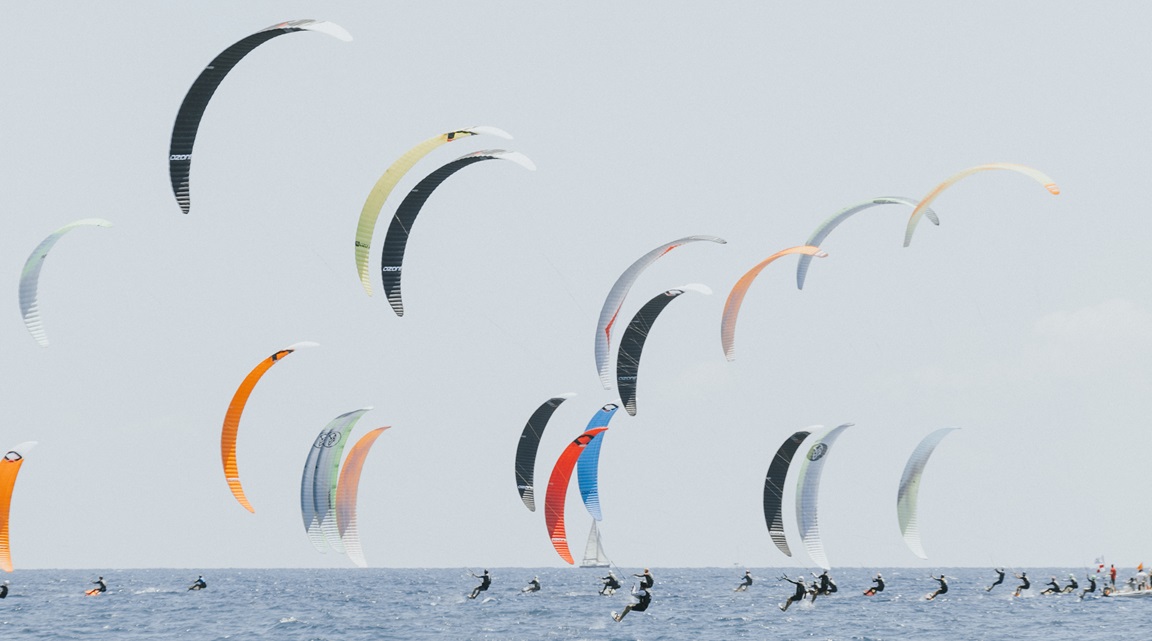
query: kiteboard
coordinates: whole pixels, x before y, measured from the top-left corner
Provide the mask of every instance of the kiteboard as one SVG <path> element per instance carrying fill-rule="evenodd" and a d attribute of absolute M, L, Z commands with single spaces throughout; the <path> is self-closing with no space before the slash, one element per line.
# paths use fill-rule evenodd
<path fill-rule="evenodd" d="M 93 588 L 88 590 L 87 591 L 86 589 L 85 594 L 89 596 L 97 596 L 101 594 L 101 591 L 97 588 Z"/>
<path fill-rule="evenodd" d="M 876 592 L 875 588 L 870 588 L 862 593 L 865 596 L 875 596 Z"/>

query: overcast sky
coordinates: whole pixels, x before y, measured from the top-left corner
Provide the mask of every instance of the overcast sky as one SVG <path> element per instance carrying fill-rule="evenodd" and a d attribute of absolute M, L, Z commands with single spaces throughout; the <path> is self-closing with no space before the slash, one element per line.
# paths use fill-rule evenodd
<path fill-rule="evenodd" d="M 260 2 L 24 3 L 8 7 L 0 117 L 0 278 L 9 280 L 9 314 L 0 316 L 0 449 L 39 440 L 20 473 L 11 509 L 12 561 L 19 568 L 212 567 L 352 567 L 347 558 L 313 550 L 299 516 L 299 477 L 312 439 L 337 414 L 373 405 L 351 436 L 390 424 L 367 459 L 360 488 L 359 530 L 370 566 L 559 566 L 540 512 L 527 512 L 514 489 L 513 458 L 524 421 L 550 395 L 578 393 L 556 411 L 541 444 L 535 478 L 542 489 L 557 455 L 613 393 L 601 389 L 593 361 L 594 329 L 603 299 L 619 274 L 649 249 L 688 234 L 720 235 L 729 244 L 695 243 L 668 254 L 636 281 L 622 317 L 668 287 L 699 281 L 716 292 L 675 299 L 651 332 L 640 368 L 637 417 L 616 416 L 600 453 L 606 552 L 621 566 L 806 566 L 786 498 L 793 559 L 773 547 L 760 509 L 764 475 L 776 449 L 794 430 L 850 422 L 825 464 L 819 517 L 832 566 L 1085 565 L 1101 554 L 1118 565 L 1150 560 L 1152 289 L 1148 203 L 1148 7 L 1145 3 L 688 3 Z M 791 256 L 765 269 L 744 300 L 731 364 L 720 349 L 720 314 L 729 288 L 766 255 L 803 242 L 820 222 L 842 208 L 879 195 L 919 198 L 956 171 L 986 162 L 1022 162 L 1054 177 L 1060 196 L 1013 172 L 988 172 L 960 182 L 934 202 L 942 226 L 921 225 L 910 248 L 901 247 L 908 209 L 894 205 L 861 213 L 832 233 L 799 292 Z M 192 213 L 181 215 L 167 177 L 168 144 L 177 109 L 198 73 L 223 49 L 263 27 L 299 17 L 333 21 L 352 33 L 353 43 L 310 32 L 282 35 L 251 52 L 222 83 L 201 121 L 191 176 Z M 538 165 L 534 173 L 508 162 L 482 163 L 454 175 L 430 198 L 413 230 L 404 265 L 405 317 L 396 317 L 379 291 L 378 254 L 391 210 L 422 176 L 462 154 L 491 147 L 521 151 Z M 370 259 L 376 296 L 364 295 L 352 257 L 359 209 L 379 174 L 416 142 L 466 125 L 500 126 L 516 138 L 476 137 L 438 149 L 407 175 L 385 206 Z M 239 507 L 224 482 L 218 446 L 223 415 L 238 384 L 261 359 L 299 340 L 321 343 L 276 365 L 254 390 L 239 428 L 238 469 L 256 514 Z M 925 434 L 958 426 L 934 453 L 920 491 L 924 563 L 905 548 L 896 523 L 895 492 L 906 459 Z M 51 347 L 40 348 L 22 325 L 15 293 L 23 261 L 45 236 L 68 222 L 95 215 L 115 225 L 75 229 L 57 243 L 40 276 L 40 307 Z M 573 488 L 566 519 L 577 551 L 591 522 Z"/>

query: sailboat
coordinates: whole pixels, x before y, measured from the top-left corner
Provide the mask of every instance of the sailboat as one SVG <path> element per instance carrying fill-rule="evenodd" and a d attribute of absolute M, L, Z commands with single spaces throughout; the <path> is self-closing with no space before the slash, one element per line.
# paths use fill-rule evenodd
<path fill-rule="evenodd" d="M 592 525 L 586 546 L 584 556 L 579 567 L 590 568 L 599 568 L 610 567 L 610 562 L 604 551 L 601 540 L 596 521 L 593 520 Z"/>

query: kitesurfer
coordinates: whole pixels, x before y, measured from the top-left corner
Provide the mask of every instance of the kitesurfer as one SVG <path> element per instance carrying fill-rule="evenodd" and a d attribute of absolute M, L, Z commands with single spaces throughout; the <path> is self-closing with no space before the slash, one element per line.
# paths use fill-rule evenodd
<path fill-rule="evenodd" d="M 863 594 L 866 596 L 873 596 L 878 593 L 883 591 L 885 588 L 885 583 L 880 573 L 878 573 L 873 580 L 875 585 L 866 590 Z"/>
<path fill-rule="evenodd" d="M 476 575 L 471 572 L 472 576 L 481 580 L 480 584 L 474 588 L 468 598 L 471 599 L 475 599 L 480 592 L 488 590 L 491 583 L 491 579 L 488 571 L 486 568 L 481 575 Z"/>
<path fill-rule="evenodd" d="M 995 587 L 1003 582 L 1005 577 L 1005 572 L 1003 568 L 998 568 L 994 570 L 998 575 L 998 578 L 991 585 L 986 588 L 986 591 L 991 591 Z"/>
<path fill-rule="evenodd" d="M 1052 576 L 1047 584 L 1049 587 L 1043 590 L 1040 594 L 1054 594 L 1061 593 L 1062 589 L 1056 581 L 1056 577 Z"/>
<path fill-rule="evenodd" d="M 201 590 L 206 588 L 207 585 L 203 578 L 201 574 L 197 579 L 187 590 Z"/>
<path fill-rule="evenodd" d="M 786 611 L 791 604 L 798 601 L 802 601 L 807 596 L 807 587 L 802 576 L 796 580 L 789 579 L 786 575 L 781 575 L 780 579 L 794 584 L 796 588 L 794 593 L 784 604 L 779 606 L 782 611 Z"/>
<path fill-rule="evenodd" d="M 824 570 L 820 575 L 813 574 L 814 577 L 819 580 L 819 584 L 815 584 L 811 593 L 813 603 L 817 596 L 831 594 L 837 592 L 838 588 L 828 575 L 828 571 Z"/>
<path fill-rule="evenodd" d="M 946 582 L 945 575 L 941 574 L 939 578 L 931 577 L 931 578 L 939 583 L 939 588 L 927 596 L 927 600 L 933 600 L 938 596 L 948 592 L 948 586 Z"/>
<path fill-rule="evenodd" d="M 750 587 L 753 582 L 753 579 L 749 571 L 746 570 L 745 574 L 741 582 L 734 589 L 734 591 L 746 591 Z"/>
<path fill-rule="evenodd" d="M 1079 586 L 1073 574 L 1069 573 L 1069 583 L 1063 589 L 1063 593 L 1071 593 L 1075 591 Z"/>
<path fill-rule="evenodd" d="M 1095 592 L 1097 587 L 1095 575 L 1086 575 L 1087 580 L 1089 581 L 1089 585 L 1081 592 L 1080 599 L 1082 600 L 1085 596 L 1087 594 Z"/>
<path fill-rule="evenodd" d="M 603 585 L 599 592 L 602 595 L 610 595 L 622 586 L 614 575 L 614 574 L 610 569 L 609 576 L 601 578 Z"/>
<path fill-rule="evenodd" d="M 1021 574 L 1014 574 L 1014 576 L 1022 581 L 1022 584 L 1017 587 L 1013 595 L 1017 597 L 1021 596 L 1021 591 L 1024 590 L 1030 589 L 1030 581 L 1027 579 L 1026 572 L 1022 572 Z"/>
<path fill-rule="evenodd" d="M 91 595 L 95 595 L 103 593 L 107 591 L 107 586 L 102 576 L 101 575 L 97 580 L 92 582 L 98 587 L 87 590 L 85 594 Z"/>
<path fill-rule="evenodd" d="M 612 616 L 617 623 L 622 620 L 629 612 L 634 610 L 643 612 L 647 609 L 651 601 L 651 595 L 644 586 L 643 580 L 638 588 L 635 584 L 632 588 L 631 594 L 638 601 L 626 605 L 623 611 L 618 614 L 613 611 Z"/>
<path fill-rule="evenodd" d="M 646 590 L 651 589 L 654 585 L 654 578 L 647 567 L 645 568 L 643 574 L 633 574 L 634 577 L 641 577 L 640 588 Z"/>
<path fill-rule="evenodd" d="M 9 590 L 9 581 L 5 580 L 1 586 L 0 584 L 0 599 L 6 598 L 8 594 Z"/>
<path fill-rule="evenodd" d="M 527 593 L 535 592 L 540 590 L 541 586 L 537 575 L 531 580 L 530 580 L 528 585 L 522 588 L 522 592 Z"/>

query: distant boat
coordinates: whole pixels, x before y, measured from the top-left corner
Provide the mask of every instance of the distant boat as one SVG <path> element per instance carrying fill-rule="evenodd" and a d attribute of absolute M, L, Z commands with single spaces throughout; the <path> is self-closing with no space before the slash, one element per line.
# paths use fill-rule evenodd
<path fill-rule="evenodd" d="M 1106 597 L 1152 597 L 1152 589 L 1134 589 L 1126 586 L 1122 589 L 1115 589 L 1110 587 L 1103 588 L 1102 595 Z"/>
<path fill-rule="evenodd" d="M 591 568 L 603 568 L 610 567 L 610 562 L 604 551 L 596 522 L 594 519 L 587 542 L 584 557 L 580 563 L 580 567 Z"/>

